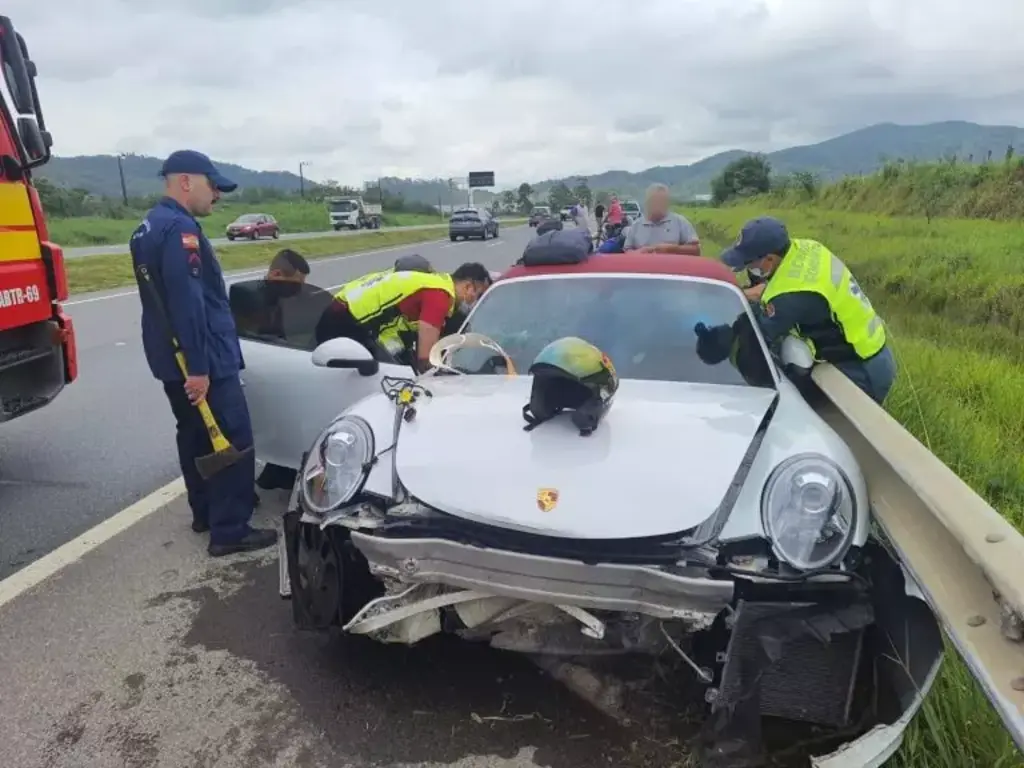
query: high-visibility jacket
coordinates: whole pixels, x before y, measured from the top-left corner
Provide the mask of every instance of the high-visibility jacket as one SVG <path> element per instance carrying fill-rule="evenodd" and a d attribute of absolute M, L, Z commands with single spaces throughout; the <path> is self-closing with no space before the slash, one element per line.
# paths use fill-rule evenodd
<path fill-rule="evenodd" d="M 867 359 L 879 352 L 886 345 L 886 332 L 883 322 L 845 264 L 826 247 L 817 241 L 806 239 L 794 239 L 790 249 L 775 272 L 769 280 L 761 297 L 762 306 L 767 307 L 772 300 L 784 294 L 800 292 L 813 292 L 823 297 L 831 310 L 831 322 L 816 326 L 798 325 L 793 334 L 809 342 L 818 361 L 841 362 L 856 358 Z"/>
<path fill-rule="evenodd" d="M 443 289 L 452 299 L 447 317 L 452 316 L 457 305 L 453 279 L 449 274 L 408 271 L 400 272 L 390 269 L 369 274 L 345 284 L 335 295 L 335 299 L 345 304 L 353 318 L 370 333 L 376 336 L 379 342 L 392 353 L 400 351 L 406 347 L 406 338 L 418 331 L 419 321 L 406 318 L 399 310 L 400 303 L 422 289 Z"/>

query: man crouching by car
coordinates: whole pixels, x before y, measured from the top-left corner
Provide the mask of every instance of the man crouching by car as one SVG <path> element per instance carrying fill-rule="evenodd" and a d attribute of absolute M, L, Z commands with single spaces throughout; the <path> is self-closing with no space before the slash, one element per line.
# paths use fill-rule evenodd
<path fill-rule="evenodd" d="M 429 369 L 429 354 L 450 319 L 458 312 L 466 314 L 492 283 L 491 273 L 480 263 L 465 263 L 451 274 L 390 270 L 372 273 L 346 284 L 337 292 L 331 305 L 325 310 L 316 330 L 316 343 L 342 336 L 352 338 L 372 350 L 383 351 L 395 359 L 409 364 L 419 373 Z"/>

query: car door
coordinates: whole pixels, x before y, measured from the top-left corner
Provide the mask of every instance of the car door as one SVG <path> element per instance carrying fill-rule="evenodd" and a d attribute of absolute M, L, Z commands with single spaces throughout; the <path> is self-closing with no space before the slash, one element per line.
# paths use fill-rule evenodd
<path fill-rule="evenodd" d="M 252 423 L 256 455 L 262 461 L 298 470 L 303 452 L 308 450 L 318 435 L 339 413 L 366 396 L 381 392 L 381 379 L 386 376 L 410 378 L 414 375 L 410 367 L 382 359 L 377 374 L 365 376 L 352 369 L 334 369 L 315 366 L 312 361 L 317 323 L 332 301 L 332 293 L 311 284 L 290 287 L 291 295 L 281 295 L 290 288 L 285 284 L 266 283 L 262 280 L 246 280 L 230 284 L 229 296 L 245 363 L 241 376 Z"/>

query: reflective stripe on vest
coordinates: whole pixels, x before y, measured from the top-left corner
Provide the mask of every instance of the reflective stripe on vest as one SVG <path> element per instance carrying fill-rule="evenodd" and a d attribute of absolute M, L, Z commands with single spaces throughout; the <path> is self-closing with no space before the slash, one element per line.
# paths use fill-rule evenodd
<path fill-rule="evenodd" d="M 770 279 L 761 298 L 762 307 L 780 295 L 797 292 L 813 292 L 822 296 L 828 303 L 832 317 L 846 341 L 861 359 L 867 359 L 880 351 L 886 343 L 886 334 L 883 322 L 845 264 L 820 242 L 804 239 L 795 239 L 777 271 Z M 811 342 L 797 331 L 796 335 Z"/>
<path fill-rule="evenodd" d="M 335 295 L 336 299 L 345 303 L 351 315 L 357 322 L 382 340 L 395 337 L 403 331 L 414 331 L 418 329 L 418 320 L 410 321 L 401 315 L 399 308 L 400 303 L 422 289 L 443 289 L 452 299 L 448 314 L 449 318 L 453 314 L 456 305 L 454 283 L 450 275 L 441 273 L 399 272 L 389 269 L 361 277 L 344 285 Z"/>

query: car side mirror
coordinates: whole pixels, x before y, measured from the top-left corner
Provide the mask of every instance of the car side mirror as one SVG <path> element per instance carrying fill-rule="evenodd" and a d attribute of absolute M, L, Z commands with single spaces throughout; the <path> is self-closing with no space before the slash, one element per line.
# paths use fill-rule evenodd
<path fill-rule="evenodd" d="M 379 371 L 380 365 L 367 348 L 355 340 L 345 337 L 340 337 L 325 341 L 314 349 L 312 353 L 312 361 L 315 366 L 336 369 L 355 369 L 362 376 L 373 376 Z"/>
<path fill-rule="evenodd" d="M 814 357 L 810 347 L 805 341 L 789 334 L 783 341 L 781 346 L 780 357 L 785 369 L 799 375 L 808 375 L 814 367 Z"/>

